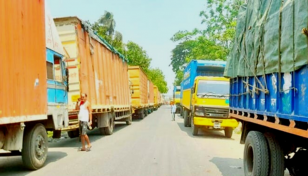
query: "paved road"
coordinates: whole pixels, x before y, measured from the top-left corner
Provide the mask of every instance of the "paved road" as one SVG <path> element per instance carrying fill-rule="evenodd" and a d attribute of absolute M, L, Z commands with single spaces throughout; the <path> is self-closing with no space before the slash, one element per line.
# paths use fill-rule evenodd
<path fill-rule="evenodd" d="M 81 145 L 76 139 L 65 139 L 55 143 L 50 144 L 48 158 L 46 166 L 37 171 L 29 172 L 22 167 L 21 157 L 4 157 L 0 158 L 0 175 L 11 176 L 9 175 L 23 176 L 27 175 L 32 176 L 53 176 L 57 175 L 76 176 L 104 175 L 105 176 L 209 176 L 243 176 L 242 160 L 243 146 L 239 144 L 240 135 L 234 135 L 232 139 L 225 138 L 223 132 L 211 132 L 213 131 L 202 132 L 199 136 L 195 137 L 191 135 L 191 129 L 183 127 L 183 119 L 177 116 L 176 121 L 171 121 L 171 118 L 169 106 L 162 106 L 159 110 L 151 114 L 143 120 L 135 120 L 132 125 L 117 124 L 115 132 L 112 136 L 100 136 L 96 129 L 88 133 L 93 146 L 92 152 L 77 152 L 77 148 Z"/>

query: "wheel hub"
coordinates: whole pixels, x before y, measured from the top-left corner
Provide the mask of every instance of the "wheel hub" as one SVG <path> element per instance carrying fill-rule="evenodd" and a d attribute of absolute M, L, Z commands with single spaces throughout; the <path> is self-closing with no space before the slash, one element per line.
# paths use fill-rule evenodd
<path fill-rule="evenodd" d="M 35 146 L 35 153 L 38 158 L 42 158 L 44 156 L 46 148 L 45 140 L 44 140 L 43 136 L 39 135 L 38 135 L 36 139 Z"/>

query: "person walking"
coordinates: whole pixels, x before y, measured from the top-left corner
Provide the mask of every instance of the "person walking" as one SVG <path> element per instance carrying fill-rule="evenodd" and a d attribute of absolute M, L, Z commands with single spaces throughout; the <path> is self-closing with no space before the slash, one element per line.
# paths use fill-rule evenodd
<path fill-rule="evenodd" d="M 175 115 L 176 109 L 176 105 L 173 103 L 171 107 L 172 120 L 175 121 Z"/>
<path fill-rule="evenodd" d="M 76 105 L 76 109 L 79 110 L 78 118 L 79 122 L 79 130 L 82 146 L 80 149 L 80 151 L 90 151 L 90 150 L 92 146 L 90 142 L 89 138 L 86 132 L 87 131 L 87 127 L 92 125 L 92 112 L 91 107 L 89 101 L 87 101 L 87 94 L 83 93 L 82 95 L 81 93 L 81 99 L 79 99 Z M 85 146 L 85 142 L 87 142 L 87 149 Z"/>

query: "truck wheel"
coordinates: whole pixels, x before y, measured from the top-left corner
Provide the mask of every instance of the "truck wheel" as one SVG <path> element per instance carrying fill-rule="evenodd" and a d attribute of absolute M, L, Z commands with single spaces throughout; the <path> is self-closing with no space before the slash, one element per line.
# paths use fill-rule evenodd
<path fill-rule="evenodd" d="M 131 116 L 127 119 L 126 123 L 127 125 L 131 125 L 132 123 L 132 116 Z"/>
<path fill-rule="evenodd" d="M 79 129 L 72 131 L 68 131 L 67 133 L 70 138 L 74 138 L 79 137 Z"/>
<path fill-rule="evenodd" d="M 115 123 L 114 125 L 114 118 L 112 118 L 114 117 L 110 118 L 109 122 L 109 126 L 108 127 L 104 127 L 100 128 L 99 129 L 101 133 L 101 134 L 106 135 L 111 135 L 113 132 Z"/>
<path fill-rule="evenodd" d="M 224 129 L 225 135 L 225 137 L 230 138 L 232 137 L 233 132 L 233 128 L 229 127 L 228 127 Z"/>
<path fill-rule="evenodd" d="M 144 112 L 143 112 L 139 114 L 140 119 L 144 119 L 145 117 L 145 116 Z"/>
<path fill-rule="evenodd" d="M 255 131 L 250 131 L 247 137 L 245 142 L 244 153 L 244 175 L 247 176 L 266 176 L 268 175 L 269 167 L 269 161 L 268 152 L 269 154 L 267 142 L 265 137 L 262 133 Z"/>
<path fill-rule="evenodd" d="M 147 114 L 149 114 L 147 109 L 144 110 L 144 115 L 145 117 L 149 115 Z"/>
<path fill-rule="evenodd" d="M 265 138 L 266 137 L 269 149 L 270 163 L 269 176 L 283 176 L 284 174 L 285 165 L 284 161 L 285 161 L 283 150 L 278 140 L 276 140 L 274 136 L 271 134 L 265 134 Z"/>
<path fill-rule="evenodd" d="M 37 124 L 33 126 L 26 127 L 25 131 L 25 135 L 23 140 L 22 159 L 24 164 L 28 169 L 35 170 L 41 168 L 44 164 L 47 158 L 48 148 L 48 140 L 47 133 L 45 127 L 41 124 Z"/>
<path fill-rule="evenodd" d="M 184 121 L 184 125 L 185 127 L 189 127 L 189 123 L 188 114 L 186 110 L 184 110 L 183 115 Z"/>

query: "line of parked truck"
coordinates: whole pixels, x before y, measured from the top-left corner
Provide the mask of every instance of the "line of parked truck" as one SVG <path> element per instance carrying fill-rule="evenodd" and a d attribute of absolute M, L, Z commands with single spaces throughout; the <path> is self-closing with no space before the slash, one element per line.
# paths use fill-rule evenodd
<path fill-rule="evenodd" d="M 111 135 L 116 121 L 122 121 L 130 125 L 133 117 L 143 118 L 161 106 L 163 99 L 157 87 L 147 77 L 139 66 L 128 66 L 128 60 L 107 42 L 95 33 L 88 24 L 76 17 L 52 18 L 43 1 L 36 1 L 26 2 L 27 6 L 19 5 L 17 1 L 7 1 L 0 9 L 5 14 L 9 14 L 4 18 L 0 18 L 0 25 L 2 29 L 0 33 L 0 79 L 0 151 L 5 151 L 7 155 L 12 154 L 21 154 L 25 166 L 30 169 L 38 169 L 43 166 L 47 156 L 48 148 L 47 131 L 53 131 L 53 137 L 58 139 L 61 135 L 61 131 L 67 131 L 70 137 L 79 137 L 78 112 L 75 107 L 81 93 L 86 93 L 91 104 L 93 117 L 92 128 L 97 127 L 102 134 Z"/>
<path fill-rule="evenodd" d="M 184 126 L 191 126 L 193 135 L 197 134 L 199 128 L 224 130 L 226 137 L 231 137 L 233 128 L 237 126 L 239 120 L 242 124 L 240 144 L 245 144 L 244 151 L 244 176 L 283 176 L 287 168 L 291 176 L 308 176 L 307 162 L 308 152 L 308 88 L 308 58 L 308 1 L 276 0 L 273 1 L 248 1 L 240 7 L 233 47 L 231 48 L 228 62 L 192 60 L 184 70 L 184 80 L 181 84 L 179 106 L 184 119 Z M 179 89 L 175 87 L 174 92 L 175 102 L 178 102 L 177 97 Z"/>

